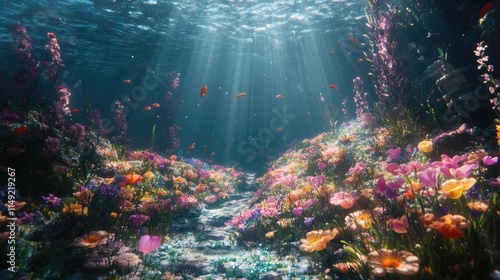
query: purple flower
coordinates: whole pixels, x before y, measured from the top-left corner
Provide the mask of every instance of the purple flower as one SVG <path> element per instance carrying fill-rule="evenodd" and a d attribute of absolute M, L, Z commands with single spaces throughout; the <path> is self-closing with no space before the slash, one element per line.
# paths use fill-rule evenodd
<path fill-rule="evenodd" d="M 482 160 L 484 164 L 488 166 L 496 164 L 498 161 L 498 157 L 496 157 L 492 158 L 491 156 L 487 156 L 482 159 Z"/>
<path fill-rule="evenodd" d="M 131 215 L 129 218 L 134 226 L 140 226 L 149 220 L 149 216 L 148 216 L 141 214 L 139 215 Z"/>
<path fill-rule="evenodd" d="M 52 194 L 48 194 L 50 195 L 47 197 L 42 196 L 43 201 L 44 200 L 47 205 L 55 207 L 58 207 L 62 201 L 62 199 L 57 197 Z"/>
<path fill-rule="evenodd" d="M 326 168 L 326 164 L 322 162 L 318 162 L 318 167 L 320 170 L 324 170 Z"/>
<path fill-rule="evenodd" d="M 385 197 L 389 199 L 397 197 L 399 189 L 402 185 L 398 182 L 388 182 L 387 184 L 384 178 L 380 178 L 378 181 L 377 186 L 373 188 L 373 193 L 376 195 Z"/>
<path fill-rule="evenodd" d="M 436 178 L 436 171 L 433 169 L 428 169 L 426 170 L 421 172 L 417 175 L 421 184 L 428 187 L 433 187 L 435 186 Z"/>
<path fill-rule="evenodd" d="M 304 218 L 304 225 L 307 227 L 311 227 L 312 224 L 314 220 L 314 217 L 308 217 Z"/>
<path fill-rule="evenodd" d="M 17 219 L 19 220 L 17 220 L 20 225 L 24 225 L 29 223 L 33 221 L 35 216 L 35 214 L 33 213 L 28 214 L 28 213 L 24 211 L 22 215 L 23 216 Z"/>

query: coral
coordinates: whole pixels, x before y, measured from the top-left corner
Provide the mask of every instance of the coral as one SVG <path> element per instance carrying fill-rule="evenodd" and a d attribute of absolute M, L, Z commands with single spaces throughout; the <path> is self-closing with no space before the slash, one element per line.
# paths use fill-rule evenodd
<path fill-rule="evenodd" d="M 43 155 L 46 159 L 50 159 L 53 156 L 58 154 L 61 148 L 61 143 L 59 139 L 48 136 L 44 141 L 43 151 Z"/>

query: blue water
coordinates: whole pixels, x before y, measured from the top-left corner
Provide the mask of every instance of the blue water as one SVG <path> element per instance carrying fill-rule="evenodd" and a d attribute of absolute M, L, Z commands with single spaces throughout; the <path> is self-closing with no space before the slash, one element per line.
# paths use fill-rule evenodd
<path fill-rule="evenodd" d="M 152 75 L 146 94 L 125 104 L 130 112 L 127 118 L 132 147 L 144 148 L 149 146 L 153 125 L 158 136 L 166 133 L 168 125 L 175 124 L 179 126 L 180 147 L 191 156 L 201 157 L 222 164 L 238 163 L 243 165 L 258 166 L 271 155 L 286 148 L 286 144 L 294 140 L 312 136 L 329 128 L 331 122 L 325 118 L 325 107 L 333 119 L 341 117 L 340 104 L 346 94 L 352 93 L 352 79 L 357 76 L 366 77 L 370 65 L 355 62 L 362 54 L 365 1 L 157 1 L 144 1 L 37 1 L 5 2 L 0 12 L 0 61 L 2 73 L 9 73 L 9 66 L 15 63 L 10 32 L 18 20 L 27 27 L 32 39 L 34 57 L 40 60 L 47 60 L 45 48 L 47 31 L 55 33 L 59 41 L 64 67 L 61 80 L 72 91 L 71 108 L 82 108 L 89 104 L 99 109 L 103 118 L 112 118 L 112 103 L 117 99 L 123 102 L 133 93 L 134 87 L 144 86 L 144 79 Z M 173 91 L 166 82 L 156 82 L 172 71 L 179 74 L 180 86 Z M 179 106 L 169 107 L 163 102 L 165 94 L 170 90 Z M 154 110 L 144 111 L 144 107 L 153 103 L 166 105 Z M 233 95 L 244 91 L 248 96 L 234 101 Z M 157 150 L 167 151 L 169 143 L 157 144 Z M 206 97 L 200 97 L 200 90 L 206 84 L 208 88 Z M 340 88 L 336 92 L 327 86 L 333 82 Z M 123 83 L 124 79 L 131 79 L 131 84 Z M 281 94 L 285 98 L 277 99 L 276 94 Z M 195 142 L 195 149 L 188 149 Z"/>

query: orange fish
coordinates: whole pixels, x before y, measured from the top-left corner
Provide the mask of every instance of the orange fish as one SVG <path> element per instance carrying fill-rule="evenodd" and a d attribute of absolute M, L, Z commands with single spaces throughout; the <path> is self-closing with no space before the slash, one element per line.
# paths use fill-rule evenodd
<path fill-rule="evenodd" d="M 357 42 L 356 41 L 356 39 L 354 37 L 350 37 L 350 41 L 353 43 Z"/>
<path fill-rule="evenodd" d="M 131 80 L 129 79 L 126 79 L 122 82 L 129 84 L 127 83 L 131 83 Z"/>
<path fill-rule="evenodd" d="M 70 111 L 74 114 L 79 114 L 80 112 L 80 110 L 78 109 L 74 109 Z"/>
<path fill-rule="evenodd" d="M 200 95 L 202 97 L 206 96 L 206 94 L 207 86 L 205 85 L 201 88 Z"/>
<path fill-rule="evenodd" d="M 47 37 L 50 38 L 54 38 L 57 36 L 53 33 L 49 32 L 48 34 L 47 32 Z"/>
<path fill-rule="evenodd" d="M 190 147 L 187 148 L 190 149 L 194 149 L 196 146 L 195 147 L 196 143 L 192 143 Z"/>
<path fill-rule="evenodd" d="M 159 103 L 154 103 L 150 106 L 157 108 L 161 106 L 160 105 Z"/>
<path fill-rule="evenodd" d="M 239 93 L 234 96 L 234 99 L 238 99 L 246 96 L 246 93 L 244 92 L 240 92 L 242 93 Z"/>
<path fill-rule="evenodd" d="M 335 84 L 329 84 L 329 87 L 335 90 L 339 89 L 338 88 Z"/>
<path fill-rule="evenodd" d="M 276 97 L 278 99 L 280 99 L 284 97 L 283 95 L 279 94 L 277 94 Z"/>
<path fill-rule="evenodd" d="M 24 133 L 29 131 L 29 127 L 25 125 L 20 127 L 19 127 L 13 130 L 12 135 L 14 136 L 18 136 Z"/>
<path fill-rule="evenodd" d="M 362 58 L 358 58 L 357 61 L 357 63 L 360 63 L 364 60 Z"/>
<path fill-rule="evenodd" d="M 145 105 L 144 110 L 149 111 L 152 109 L 151 106 L 146 106 Z"/>
<path fill-rule="evenodd" d="M 137 182 L 141 182 L 142 180 L 142 175 L 135 174 L 135 172 L 131 172 L 130 174 L 124 176 L 126 182 L 130 184 L 133 184 Z"/>

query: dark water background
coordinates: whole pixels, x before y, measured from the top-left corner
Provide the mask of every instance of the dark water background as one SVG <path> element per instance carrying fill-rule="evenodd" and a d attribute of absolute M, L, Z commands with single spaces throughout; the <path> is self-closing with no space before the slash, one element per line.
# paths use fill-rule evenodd
<path fill-rule="evenodd" d="M 32 40 L 34 57 L 43 61 L 48 59 L 45 47 L 47 31 L 56 33 L 65 67 L 60 80 L 73 92 L 70 108 L 84 108 L 88 103 L 100 110 L 103 118 L 112 118 L 111 106 L 114 100 L 130 95 L 134 87 L 144 85 L 144 79 L 153 73 L 164 78 L 171 70 L 180 73 L 180 86 L 173 90 L 167 82 L 157 83 L 153 80 L 148 80 L 151 86 L 143 100 L 124 103 L 129 110 L 128 120 L 132 147 L 146 148 L 150 145 L 152 128 L 155 124 L 157 135 L 165 134 L 168 126 L 174 123 L 181 127 L 179 134 L 184 155 L 209 160 L 220 164 L 237 163 L 258 168 L 269 156 L 284 150 L 293 141 L 313 136 L 330 128 L 330 121 L 342 120 L 341 103 L 345 96 L 352 94 L 352 79 L 359 75 L 368 84 L 369 62 L 358 62 L 366 43 L 363 37 L 365 0 L 349 1 L 284 1 L 116 1 L 3 1 L 0 11 L 0 59 L 2 83 L 8 83 L 16 64 L 10 32 L 18 20 L 27 27 Z M 155 102 L 164 105 L 165 94 L 170 90 L 180 105 L 171 109 L 164 106 L 146 112 L 143 108 Z M 271 130 L 271 123 L 282 114 L 289 114 L 281 131 Z M 156 143 L 155 149 L 159 152 L 166 152 L 171 143 Z M 207 96 L 199 97 L 202 85 L 208 85 Z M 234 101 L 233 95 L 246 91 L 246 97 Z M 338 90 L 329 89 L 329 83 L 337 84 Z M 131 84 L 124 83 L 123 79 L 131 79 Z M 275 98 L 277 94 L 284 95 L 282 99 Z M 187 148 L 196 142 L 194 150 Z"/>

